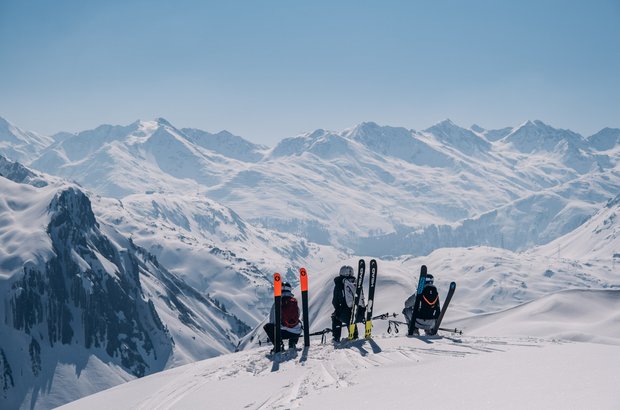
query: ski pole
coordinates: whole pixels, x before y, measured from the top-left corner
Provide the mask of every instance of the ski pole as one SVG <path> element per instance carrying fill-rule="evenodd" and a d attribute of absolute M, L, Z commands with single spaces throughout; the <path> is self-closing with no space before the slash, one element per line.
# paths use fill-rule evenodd
<path fill-rule="evenodd" d="M 320 331 L 317 331 L 309 334 L 309 336 L 314 336 L 323 335 L 323 334 L 331 332 L 331 330 L 330 328 L 326 328 Z"/>
<path fill-rule="evenodd" d="M 398 326 L 399 324 L 406 325 L 407 325 L 407 323 L 395 320 L 389 320 L 388 325 L 388 333 L 391 333 L 392 329 L 392 326 L 394 326 L 394 331 L 395 333 L 399 333 L 399 329 Z"/>
<path fill-rule="evenodd" d="M 390 313 L 388 312 L 371 318 L 371 320 L 385 320 L 389 318 L 390 317 L 396 317 L 397 315 L 397 313 Z"/>

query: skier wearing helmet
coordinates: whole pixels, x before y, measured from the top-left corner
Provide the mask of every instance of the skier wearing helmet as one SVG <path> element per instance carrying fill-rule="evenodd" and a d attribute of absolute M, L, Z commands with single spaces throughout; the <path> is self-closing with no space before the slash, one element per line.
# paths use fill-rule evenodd
<path fill-rule="evenodd" d="M 334 308 L 334 312 L 331 316 L 332 322 L 332 334 L 334 342 L 339 342 L 341 337 L 342 325 L 346 326 L 350 323 L 351 313 L 354 302 L 356 286 L 356 280 L 352 266 L 345 265 L 340 268 L 339 275 L 334 280 L 334 286 L 332 304 Z M 360 296 L 356 314 L 355 323 L 363 322 L 366 308 L 364 300 L 363 291 Z M 357 325 L 356 324 L 353 338 L 357 340 L 358 336 Z"/>

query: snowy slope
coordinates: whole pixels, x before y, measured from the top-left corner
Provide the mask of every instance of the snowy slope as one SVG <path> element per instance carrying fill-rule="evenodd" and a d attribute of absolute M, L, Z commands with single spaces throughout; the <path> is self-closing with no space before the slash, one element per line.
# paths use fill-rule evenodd
<path fill-rule="evenodd" d="M 41 151 L 52 143 L 53 139 L 49 137 L 43 136 L 33 132 L 23 130 L 4 119 L 0 116 L 0 155 L 7 157 L 13 161 L 24 161 L 32 158 L 38 155 Z"/>
<path fill-rule="evenodd" d="M 561 295 L 561 303 L 553 296 L 519 315 L 498 314 L 462 322 L 472 329 L 471 333 L 461 336 L 408 338 L 402 335 L 381 335 L 370 341 L 357 341 L 337 347 L 315 341 L 308 351 L 287 351 L 275 362 L 267 354 L 267 346 L 196 363 L 128 383 L 67 405 L 63 409 L 102 409 L 112 407 L 120 409 L 151 409 L 200 408 L 207 402 L 215 408 L 333 408 L 350 405 L 363 409 L 390 408 L 409 408 L 413 399 L 432 394 L 432 408 L 520 409 L 524 407 L 549 409 L 582 408 L 616 409 L 620 403 L 620 394 L 617 389 L 620 378 L 616 370 L 620 364 L 620 334 L 609 327 L 618 318 L 612 313 L 620 308 L 620 290 L 582 293 L 572 292 Z M 565 318 L 584 299 L 588 300 L 583 309 L 584 313 L 568 324 L 592 335 L 609 334 L 606 344 L 567 341 L 555 332 L 554 319 Z M 600 314 L 601 305 L 609 309 Z M 539 314 L 529 317 L 534 309 Z M 605 319 L 592 322 L 592 317 Z"/>
<path fill-rule="evenodd" d="M 277 271 L 282 272 L 287 280 L 297 284 L 297 278 L 292 269 L 303 264 L 313 268 L 326 267 L 342 258 L 342 254 L 328 247 L 314 244 L 294 235 L 279 233 L 255 227 L 247 223 L 233 211 L 201 195 L 180 195 L 151 193 L 130 195 L 120 200 L 99 197 L 94 199 L 94 210 L 98 217 L 133 239 L 135 243 L 157 257 L 161 263 L 201 292 L 207 294 L 250 326 L 254 326 L 261 321 L 270 308 L 270 299 L 272 274 Z"/>
<path fill-rule="evenodd" d="M 199 408 L 206 402 L 217 408 L 334 408 L 355 402 L 357 408 L 407 408 L 415 396 L 411 386 L 425 386 L 437 399 L 433 401 L 433 408 L 520 409 L 527 398 L 527 407 L 548 409 L 587 408 L 616 409 L 620 404 L 620 395 L 617 390 L 620 346 L 620 276 L 606 263 L 580 262 L 577 253 L 574 259 L 549 257 L 542 248 L 518 254 L 506 250 L 478 247 L 437 250 L 425 258 L 402 258 L 394 260 L 379 260 L 379 269 L 375 313 L 400 311 L 404 300 L 414 289 L 420 264 L 425 263 L 434 275 L 441 295 L 445 294 L 448 282 L 454 280 L 459 284 L 443 326 L 463 328 L 463 336 L 442 332 L 443 337 L 406 338 L 402 324 L 399 333 L 388 333 L 386 321 L 374 321 L 374 341 L 360 341 L 334 347 L 331 343 L 323 344 L 315 337 L 309 351 L 288 351 L 275 362 L 268 353 L 269 347 L 259 347 L 257 340 L 266 338 L 261 329 L 256 330 L 242 352 L 196 363 L 134 381 L 69 404 L 62 408 L 137 408 L 146 409 Z M 331 288 L 336 270 L 310 272 L 310 313 L 313 331 L 329 326 Z M 597 236 L 600 246 L 609 248 L 620 245 L 617 237 Z M 587 223 L 578 229 L 582 234 L 589 229 Z M 611 229 L 618 228 L 618 221 L 613 219 Z M 343 262 L 355 264 L 354 258 Z"/>
<path fill-rule="evenodd" d="M 152 121 L 138 121 L 127 126 L 117 126 L 105 125 L 64 138 L 49 146 L 30 165 L 42 171 L 76 181 L 96 191 L 101 195 L 119 198 L 132 193 L 143 193 L 147 191 L 179 192 L 195 192 L 200 185 L 209 186 L 219 183 L 226 175 L 227 170 L 243 167 L 241 162 L 220 155 L 190 141 L 187 136 L 164 119 L 159 118 Z"/>
<path fill-rule="evenodd" d="M 4 318 L 0 324 L 0 408 L 50 408 L 131 379 L 168 368 L 233 351 L 242 335 L 248 332 L 249 327 L 207 295 L 203 295 L 160 264 L 155 256 L 138 246 L 111 226 L 97 220 L 88 198 L 77 186 L 41 176 L 34 178 L 21 165 L 5 161 L 14 172 L 15 181 L 0 176 L 0 317 Z"/>

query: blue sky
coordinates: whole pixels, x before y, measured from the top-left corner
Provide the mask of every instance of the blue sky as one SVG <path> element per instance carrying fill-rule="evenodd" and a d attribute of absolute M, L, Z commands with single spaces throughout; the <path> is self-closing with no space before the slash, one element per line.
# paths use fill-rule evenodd
<path fill-rule="evenodd" d="M 448 117 L 465 128 L 475 123 L 489 129 L 517 125 L 528 119 L 539 119 L 556 127 L 572 129 L 587 136 L 606 126 L 620 127 L 620 0 L 566 1 L 438 0 L 414 1 L 267 1 L 60 1 L 0 0 L 0 115 L 23 128 L 46 134 L 87 129 L 104 123 L 121 124 L 163 116 L 178 127 L 194 127 L 213 132 L 225 129 L 252 141 L 272 145 L 283 138 L 319 128 L 339 130 L 367 121 L 422 130 Z"/>

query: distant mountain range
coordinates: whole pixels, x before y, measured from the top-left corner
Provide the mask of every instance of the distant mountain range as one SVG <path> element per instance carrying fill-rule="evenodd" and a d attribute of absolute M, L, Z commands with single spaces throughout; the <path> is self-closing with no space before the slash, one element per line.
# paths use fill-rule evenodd
<path fill-rule="evenodd" d="M 444 246 L 487 244 L 518 250 L 545 243 L 573 229 L 595 212 L 601 204 L 619 192 L 618 152 L 620 145 L 620 129 L 607 128 L 587 138 L 571 131 L 554 128 L 540 121 L 527 121 L 516 127 L 488 131 L 477 125 L 465 130 L 447 119 L 423 131 L 365 123 L 340 132 L 321 130 L 285 139 L 272 148 L 256 145 L 224 131 L 216 134 L 189 128 L 178 129 L 162 118 L 151 121 L 138 121 L 127 126 L 106 125 L 75 134 L 62 133 L 45 140 L 54 142 L 46 146 L 39 144 L 24 163 L 44 172 L 77 182 L 101 195 L 120 199 L 133 194 L 158 193 L 183 197 L 200 195 L 229 207 L 250 223 L 278 231 L 301 235 L 310 241 L 360 253 L 376 255 L 423 254 Z M 10 156 L 20 145 L 9 141 L 27 141 L 24 136 L 32 133 L 23 133 L 3 138 L 0 152 Z M 523 217 L 536 220 L 534 231 L 523 232 Z M 490 229 L 497 231 L 492 237 L 477 234 Z"/>
<path fill-rule="evenodd" d="M 412 275 L 424 255 L 432 269 L 460 278 L 468 304 L 455 303 L 455 313 L 463 315 L 490 312 L 568 287 L 614 286 L 609 265 L 620 257 L 617 215 L 620 190 L 620 129 L 606 128 L 588 138 L 535 121 L 504 129 L 463 128 L 447 120 L 422 131 L 365 123 L 343 131 L 318 130 L 283 140 L 273 148 L 254 144 L 224 131 L 216 134 L 188 128 L 177 128 L 162 118 L 120 126 L 103 125 L 93 130 L 43 137 L 0 119 L 0 315 L 0 400 L 12 406 L 51 407 L 141 375 L 231 351 L 252 342 L 250 330 L 260 324 L 271 305 L 271 274 L 278 271 L 296 285 L 298 266 L 306 266 L 315 276 L 312 316 L 318 326 L 328 325 L 330 275 L 344 262 L 354 263 L 358 254 L 381 258 L 385 294 L 396 305 L 408 293 Z M 528 261 L 538 275 L 527 288 L 521 258 Z M 492 246 L 471 254 L 465 247 Z M 556 260 L 555 267 L 541 267 L 550 259 Z"/>

